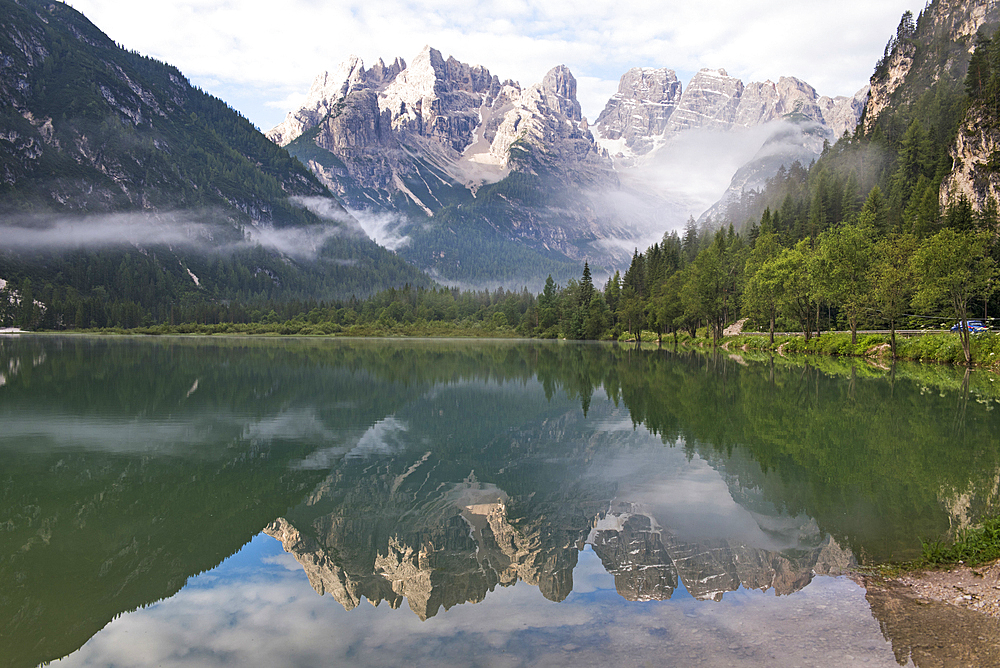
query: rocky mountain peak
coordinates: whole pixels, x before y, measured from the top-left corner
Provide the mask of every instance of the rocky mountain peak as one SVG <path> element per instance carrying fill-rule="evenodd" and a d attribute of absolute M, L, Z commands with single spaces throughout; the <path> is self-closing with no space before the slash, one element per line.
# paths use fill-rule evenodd
<path fill-rule="evenodd" d="M 392 80 L 406 68 L 406 62 L 398 58 L 388 67 L 380 58 L 370 70 L 365 69 L 362 59 L 355 55 L 350 55 L 333 70 L 321 73 L 314 79 L 302 108 L 296 111 L 289 112 L 283 122 L 265 134 L 270 139 L 280 146 L 285 146 L 306 131 L 316 126 L 327 116 L 353 91 L 372 88 L 379 89 Z"/>
<path fill-rule="evenodd" d="M 723 69 L 714 70 L 703 67 L 693 78 L 681 96 L 680 100 L 667 125 L 666 132 L 673 133 L 695 128 L 718 129 L 728 129 L 732 126 L 744 89 L 744 84 L 740 79 L 732 77 Z"/>
<path fill-rule="evenodd" d="M 571 120 L 579 122 L 582 118 L 581 106 L 577 99 L 577 83 L 569 68 L 564 65 L 558 65 L 550 70 L 543 78 L 541 85 L 541 90 L 549 107 L 561 113 Z"/>
<path fill-rule="evenodd" d="M 367 71 L 366 80 L 376 85 L 380 85 L 390 81 L 403 70 L 406 68 L 406 63 L 401 57 L 396 57 L 392 64 L 387 66 L 381 58 Z"/>
<path fill-rule="evenodd" d="M 682 93 L 682 86 L 674 71 L 666 68 L 632 68 L 621 77 L 617 93 L 610 99 L 596 121 L 602 139 L 614 141 L 618 140 L 638 156 L 649 151 L 653 145 L 652 138 L 662 135 L 670 116 L 676 108 Z"/>
<path fill-rule="evenodd" d="M 410 65 L 397 75 L 379 94 L 378 105 L 380 111 L 390 113 L 393 130 L 442 139 L 459 152 L 472 142 L 474 133 L 479 123 L 479 109 L 483 104 L 485 95 L 493 88 L 499 88 L 499 80 L 482 66 L 470 66 L 451 57 L 445 60 L 439 50 L 426 46 L 413 60 Z"/>
<path fill-rule="evenodd" d="M 773 121 L 784 120 L 826 126 L 832 139 L 855 128 L 867 98 L 867 86 L 852 97 L 820 97 L 811 85 L 795 77 L 780 77 L 777 82 L 768 80 L 746 84 L 723 69 L 701 69 L 683 90 L 673 71 L 665 69 L 634 68 L 622 76 L 618 91 L 608 102 L 597 123 L 597 130 L 602 146 L 614 155 L 619 155 L 626 165 L 682 132 L 694 129 L 722 131 L 759 126 Z"/>

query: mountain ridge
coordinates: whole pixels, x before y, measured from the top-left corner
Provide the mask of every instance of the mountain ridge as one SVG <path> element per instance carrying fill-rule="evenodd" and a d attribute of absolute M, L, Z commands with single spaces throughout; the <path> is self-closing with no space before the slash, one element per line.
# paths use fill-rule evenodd
<path fill-rule="evenodd" d="M 623 75 L 618 91 L 592 126 L 582 114 L 574 75 L 564 64 L 554 67 L 536 84 L 528 86 L 500 78 L 481 65 L 467 65 L 427 45 L 411 62 L 396 57 L 388 67 L 381 58 L 369 70 L 356 55 L 315 78 L 303 106 L 265 134 L 301 159 L 351 210 L 401 214 L 392 233 L 408 242 L 395 247 L 399 254 L 448 284 L 498 284 L 513 276 L 537 290 L 548 272 L 563 282 L 579 272 L 578 264 L 588 260 L 601 277 L 628 264 L 633 247 L 682 224 L 691 202 L 651 186 L 646 174 L 671 149 L 670 140 L 692 129 L 728 131 L 788 120 L 814 124 L 832 138 L 858 118 L 863 91 L 853 98 L 821 98 L 811 86 L 791 77 L 746 87 L 723 71 L 701 70 L 685 90 L 671 69 L 634 68 Z M 475 258 L 447 240 L 456 237 L 469 247 L 489 246 L 507 268 L 498 273 L 482 271 Z M 805 144 L 813 158 L 823 149 L 821 141 L 801 142 L 787 163 L 800 158 Z M 729 106 L 712 107 L 719 83 L 732 89 Z M 683 210 L 674 220 L 663 220 L 663 213 Z"/>

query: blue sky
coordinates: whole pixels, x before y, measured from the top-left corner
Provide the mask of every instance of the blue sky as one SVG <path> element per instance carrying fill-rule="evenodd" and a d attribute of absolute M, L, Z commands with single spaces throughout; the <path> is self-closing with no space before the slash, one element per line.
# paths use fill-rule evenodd
<path fill-rule="evenodd" d="M 823 95 L 851 95 L 865 84 L 904 10 L 920 11 L 910 0 L 845 0 L 834 4 L 807 0 L 796 3 L 773 0 L 717 0 L 713 2 L 570 2 L 566 0 L 490 0 L 474 3 L 451 0 L 376 0 L 335 2 L 288 0 L 278 3 L 255 0 L 178 0 L 150 3 L 119 0 L 74 0 L 70 3 L 121 45 L 176 65 L 197 85 L 223 99 L 265 131 L 275 125 L 303 100 L 313 78 L 355 53 L 369 65 L 380 57 L 388 61 L 399 55 L 409 62 L 426 43 L 464 62 L 484 65 L 503 80 L 511 78 L 526 86 L 538 82 L 552 65 L 567 64 L 578 79 L 578 91 L 585 115 L 593 121 L 628 67 L 671 67 L 685 84 L 700 67 L 722 68 L 748 82 L 793 75 L 810 83 Z"/>

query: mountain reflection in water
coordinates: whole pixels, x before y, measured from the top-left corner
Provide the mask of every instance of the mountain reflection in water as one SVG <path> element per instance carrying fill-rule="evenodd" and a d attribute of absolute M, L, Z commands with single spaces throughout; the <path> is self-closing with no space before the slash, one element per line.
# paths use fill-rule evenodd
<path fill-rule="evenodd" d="M 214 567 L 263 532 L 279 540 L 300 566 L 313 589 L 352 610 L 364 599 L 398 609 L 405 599 L 414 619 L 428 620 L 457 604 L 483 601 L 521 581 L 550 601 L 571 603 L 582 554 L 611 576 L 620 601 L 665 601 L 682 589 L 696 602 L 751 590 L 798 593 L 818 575 L 837 575 L 861 561 L 913 557 L 921 537 L 940 536 L 993 510 L 1000 466 L 991 386 L 938 368 L 900 367 L 891 373 L 836 365 L 821 371 L 808 366 L 606 346 L 503 342 L 196 339 L 126 340 L 26 336 L 0 340 L 0 451 L 3 461 L 0 514 L 0 601 L 0 647 L 7 666 L 29 666 L 68 655 L 119 615 L 177 594 L 191 577 Z M 872 656 L 893 658 L 885 645 L 871 647 Z"/>

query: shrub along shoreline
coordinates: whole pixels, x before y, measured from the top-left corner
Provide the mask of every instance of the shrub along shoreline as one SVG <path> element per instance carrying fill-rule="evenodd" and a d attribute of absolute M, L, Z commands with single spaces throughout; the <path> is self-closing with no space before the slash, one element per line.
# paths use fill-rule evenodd
<path fill-rule="evenodd" d="M 807 340 L 801 335 L 776 336 L 772 344 L 767 336 L 742 334 L 723 338 L 720 346 L 729 350 L 738 349 L 750 351 L 875 358 L 893 360 L 889 335 L 881 334 L 858 335 L 857 343 L 851 344 L 851 334 L 847 332 L 827 332 Z M 897 337 L 897 349 L 895 359 L 920 362 L 950 364 L 1000 369 L 1000 334 L 991 332 L 974 335 L 971 339 L 971 363 L 967 363 L 960 338 L 957 333 L 943 332 L 909 337 Z"/>
<path fill-rule="evenodd" d="M 128 329 L 119 327 L 69 330 L 51 333 L 66 334 L 143 335 L 195 335 L 365 337 L 396 338 L 533 338 L 510 326 L 494 324 L 488 321 L 468 320 L 454 322 L 418 320 L 412 323 L 394 323 L 387 326 L 371 323 L 342 326 L 330 322 L 312 323 L 291 320 L 279 323 L 162 324 Z M 656 343 L 661 346 L 679 345 L 701 347 L 718 347 L 730 351 L 873 358 L 892 361 L 890 336 L 886 334 L 861 334 L 852 345 L 850 332 L 825 332 L 807 339 L 799 334 L 775 335 L 773 344 L 766 334 L 740 334 L 722 337 L 717 344 L 712 338 L 692 337 L 686 333 L 659 337 L 656 333 L 645 331 L 641 339 L 642 344 Z M 971 336 L 971 364 L 967 364 L 960 338 L 957 333 L 943 332 L 916 336 L 897 336 L 897 360 L 979 367 L 1000 371 L 1000 333 L 988 332 Z M 619 343 L 635 342 L 626 334 L 622 334 Z"/>

